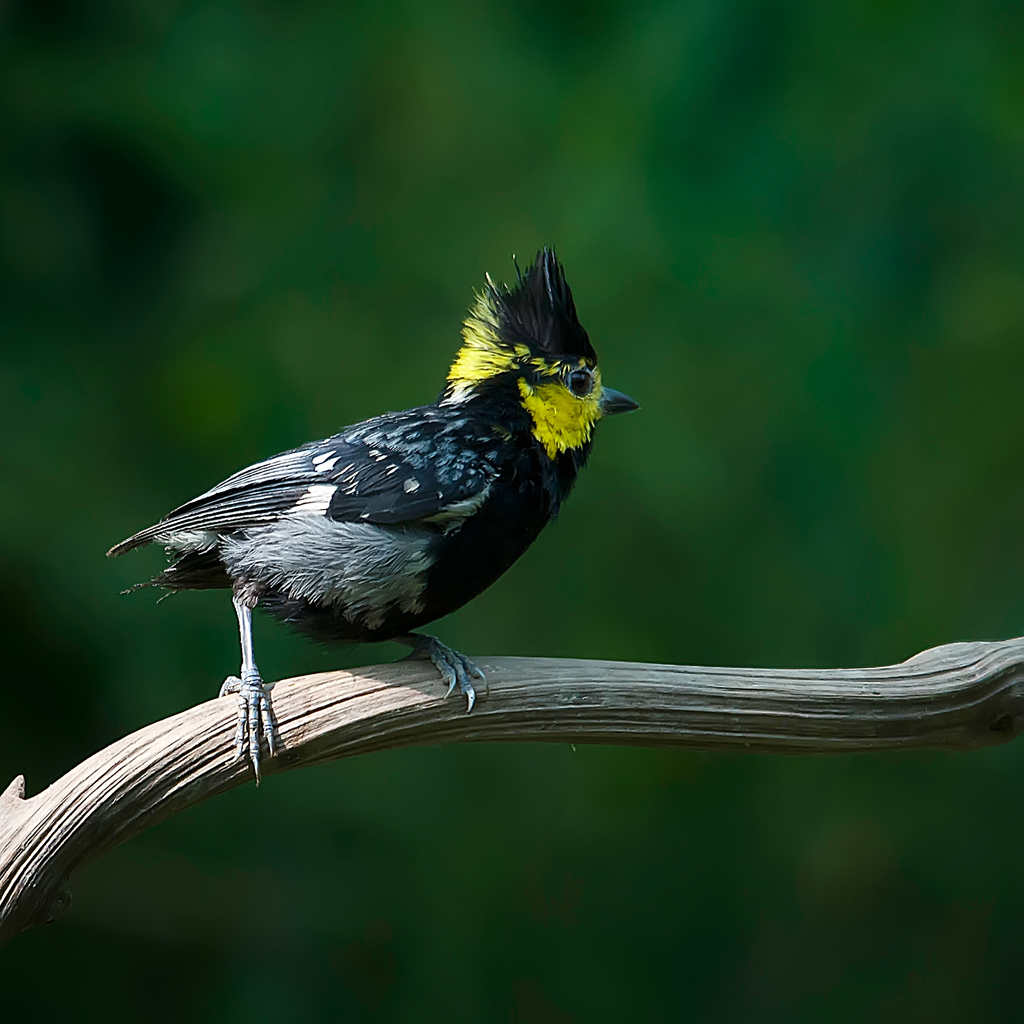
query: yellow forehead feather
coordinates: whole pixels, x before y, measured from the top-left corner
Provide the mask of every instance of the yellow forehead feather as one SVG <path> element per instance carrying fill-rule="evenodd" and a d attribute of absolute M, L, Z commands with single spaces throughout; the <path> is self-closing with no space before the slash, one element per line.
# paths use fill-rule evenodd
<path fill-rule="evenodd" d="M 448 401 L 460 402 L 471 396 L 476 384 L 517 367 L 530 357 L 528 347 L 520 345 L 512 348 L 500 342 L 496 313 L 486 294 L 480 294 L 463 324 L 463 344 L 451 366 L 447 378 L 449 386 Z"/>

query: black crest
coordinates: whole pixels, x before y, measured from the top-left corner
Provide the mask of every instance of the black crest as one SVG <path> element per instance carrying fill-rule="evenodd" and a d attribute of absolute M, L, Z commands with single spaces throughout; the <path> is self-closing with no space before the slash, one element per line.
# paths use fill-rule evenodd
<path fill-rule="evenodd" d="M 596 354 L 584 329 L 579 322 L 571 292 L 565 278 L 564 270 L 552 249 L 544 246 L 524 273 L 517 268 L 518 281 L 515 287 L 497 286 L 490 282 L 490 290 L 499 314 L 499 327 L 504 340 L 513 344 L 525 344 L 533 350 L 557 358 L 582 358 L 593 364 L 597 361 Z"/>

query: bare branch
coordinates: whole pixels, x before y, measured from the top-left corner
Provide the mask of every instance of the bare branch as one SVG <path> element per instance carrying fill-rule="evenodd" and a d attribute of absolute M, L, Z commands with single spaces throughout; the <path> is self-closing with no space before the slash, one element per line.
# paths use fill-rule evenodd
<path fill-rule="evenodd" d="M 442 701 L 437 673 L 427 663 L 407 662 L 285 680 L 272 693 L 284 752 L 266 763 L 267 774 L 361 753 L 419 744 L 489 740 L 562 741 L 798 753 L 936 747 L 964 749 L 1006 742 L 1024 725 L 1024 640 L 953 644 L 927 651 L 897 666 L 864 669 L 794 670 L 703 668 L 610 662 L 514 658 L 477 659 L 487 673 L 489 687 L 470 716 L 461 700 Z M 236 701 L 219 698 L 139 730 L 92 756 L 37 795 L 25 800 L 21 775 L 0 795 L 0 942 L 32 925 L 53 920 L 68 906 L 67 876 L 79 864 L 182 809 L 251 779 L 248 767 L 232 759 Z"/>

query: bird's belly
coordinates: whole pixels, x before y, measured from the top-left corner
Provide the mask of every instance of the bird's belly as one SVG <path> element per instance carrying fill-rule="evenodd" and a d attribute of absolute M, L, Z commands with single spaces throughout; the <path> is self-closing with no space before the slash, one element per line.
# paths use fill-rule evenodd
<path fill-rule="evenodd" d="M 333 521 L 320 515 L 293 516 L 271 525 L 223 539 L 220 554 L 237 588 L 264 602 L 272 612 L 286 606 L 292 609 L 315 608 L 340 621 L 336 631 L 341 639 L 351 632 L 351 638 L 375 632 L 392 620 L 418 617 L 423 611 L 427 572 L 434 558 L 430 548 L 431 535 L 413 528 Z"/>
<path fill-rule="evenodd" d="M 427 585 L 423 596 L 427 617 L 423 621 L 431 621 L 457 609 L 487 588 L 511 566 L 531 545 L 550 517 L 546 507 L 529 497 L 514 493 L 510 500 L 499 494 L 479 513 L 467 521 L 457 530 L 438 538 L 434 546 L 432 561 L 426 573 Z"/>

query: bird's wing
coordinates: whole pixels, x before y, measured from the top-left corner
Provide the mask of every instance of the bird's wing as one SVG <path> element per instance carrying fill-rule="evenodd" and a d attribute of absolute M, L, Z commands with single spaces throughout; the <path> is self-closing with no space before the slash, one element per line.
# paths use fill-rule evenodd
<path fill-rule="evenodd" d="M 443 529 L 472 513 L 485 500 L 498 470 L 486 454 L 494 439 L 428 415 L 421 409 L 361 423 L 333 437 L 287 452 L 244 469 L 168 514 L 159 522 L 113 547 L 108 554 L 117 555 L 155 541 L 173 547 L 212 548 L 221 534 L 274 522 L 287 515 L 321 515 L 336 521 L 359 521 L 389 525 L 423 520 Z"/>

